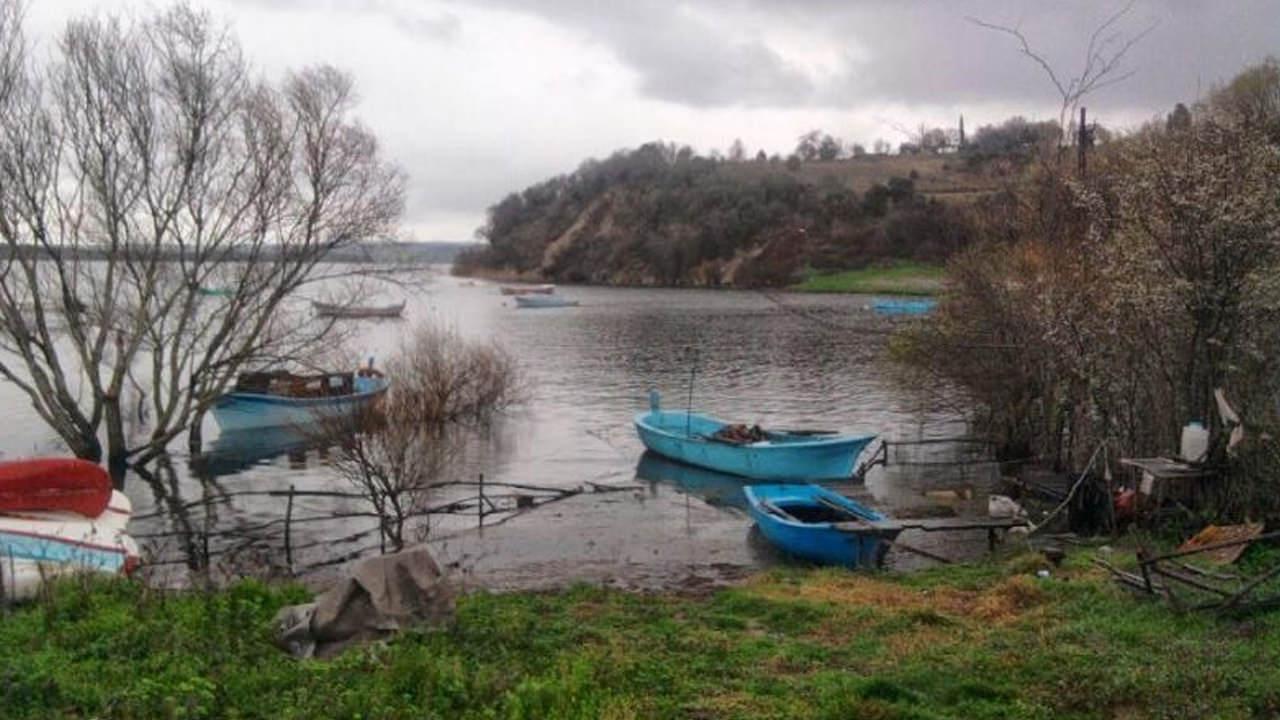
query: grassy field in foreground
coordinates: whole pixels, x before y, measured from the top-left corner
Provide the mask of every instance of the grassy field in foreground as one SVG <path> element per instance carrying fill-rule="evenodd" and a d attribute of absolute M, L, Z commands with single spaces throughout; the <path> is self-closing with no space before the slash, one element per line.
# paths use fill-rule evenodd
<path fill-rule="evenodd" d="M 945 271 L 941 266 L 912 263 L 901 263 L 883 267 L 875 267 L 824 274 L 814 273 L 790 289 L 806 292 L 858 293 L 912 295 L 930 295 L 938 293 L 942 288 Z"/>
<path fill-rule="evenodd" d="M 1024 558 L 904 576 L 858 574 L 835 570 L 774 572 L 706 597 L 647 595 L 583 588 L 556 593 L 478 594 L 462 598 L 454 628 L 406 632 L 390 642 L 352 651 L 332 661 L 293 661 L 271 646 L 269 621 L 278 606 L 304 597 L 302 590 L 244 583 L 220 593 L 161 596 L 122 582 L 83 589 L 62 586 L 53 599 L 0 618 L 0 707 L 7 718 L 614 718 L 1016 718 L 1271 717 L 1280 711 L 1280 613 L 1235 621 L 1200 615 L 1174 615 L 1161 604 L 1132 598 L 1077 559 L 1045 580 L 1033 576 L 1034 565 Z"/>

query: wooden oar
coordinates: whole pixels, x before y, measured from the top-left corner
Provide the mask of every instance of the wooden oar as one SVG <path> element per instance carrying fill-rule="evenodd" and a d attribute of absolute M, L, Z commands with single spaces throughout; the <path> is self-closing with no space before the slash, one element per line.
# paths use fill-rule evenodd
<path fill-rule="evenodd" d="M 825 497 L 819 496 L 814 496 L 818 503 L 830 509 L 835 510 L 843 514 L 856 519 L 861 522 L 867 522 L 869 520 L 851 509 L 844 506 Z"/>
<path fill-rule="evenodd" d="M 781 508 L 775 505 L 770 501 L 766 499 L 760 499 L 759 504 L 770 513 L 788 520 L 796 521 L 798 520 Z"/>

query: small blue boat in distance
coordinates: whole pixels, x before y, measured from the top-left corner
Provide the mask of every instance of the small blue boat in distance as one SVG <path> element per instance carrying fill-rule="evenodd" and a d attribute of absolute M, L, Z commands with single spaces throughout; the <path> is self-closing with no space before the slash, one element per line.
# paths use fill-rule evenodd
<path fill-rule="evenodd" d="M 848 478 L 853 474 L 857 457 L 873 439 L 874 435 L 847 436 L 825 431 L 766 431 L 756 427 L 736 426 L 713 417 L 686 411 L 670 411 L 661 409 L 657 391 L 650 391 L 650 411 L 637 414 L 634 421 L 639 437 L 647 449 L 670 459 L 720 472 L 758 480 L 799 482 Z"/>
<path fill-rule="evenodd" d="M 936 299 L 928 298 L 905 299 L 901 298 L 875 298 L 872 303 L 872 309 L 879 314 L 888 315 L 923 315 L 933 310 L 937 304 Z"/>
<path fill-rule="evenodd" d="M 233 391 L 218 398 L 211 411 L 223 433 L 277 427 L 305 428 L 328 420 L 354 417 L 383 395 L 389 386 L 388 380 L 370 365 L 370 367 L 351 372 L 309 376 L 296 375 L 286 372 L 257 372 L 241 374 Z"/>
<path fill-rule="evenodd" d="M 879 567 L 892 542 L 902 530 L 901 526 L 851 499 L 817 485 L 751 485 L 744 488 L 751 515 L 763 535 L 773 544 L 786 553 L 815 563 L 853 567 Z"/>

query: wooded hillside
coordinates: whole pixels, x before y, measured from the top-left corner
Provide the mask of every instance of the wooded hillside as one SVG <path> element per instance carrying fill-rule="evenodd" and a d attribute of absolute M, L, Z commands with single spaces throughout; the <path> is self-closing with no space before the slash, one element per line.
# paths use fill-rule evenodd
<path fill-rule="evenodd" d="M 873 155 L 837 160 L 800 162 L 797 157 L 735 161 L 698 156 L 690 148 L 656 142 L 582 164 L 575 172 L 553 178 L 512 194 L 490 208 L 488 222 L 478 233 L 489 245 L 458 258 L 455 272 L 518 276 L 566 282 L 633 285 L 778 286 L 798 281 L 808 269 L 823 271 L 856 268 L 887 260 L 941 261 L 974 239 L 967 206 L 993 196 L 1020 165 L 1015 162 L 1003 167 L 959 154 Z"/>

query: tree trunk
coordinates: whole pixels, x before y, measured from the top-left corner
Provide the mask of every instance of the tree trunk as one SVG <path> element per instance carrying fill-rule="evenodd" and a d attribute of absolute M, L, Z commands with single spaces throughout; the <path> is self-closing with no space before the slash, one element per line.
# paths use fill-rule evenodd
<path fill-rule="evenodd" d="M 102 462 L 102 445 L 96 436 L 79 434 L 61 434 L 62 439 L 67 445 L 68 450 L 80 459 L 96 463 Z"/>
<path fill-rule="evenodd" d="M 125 471 L 127 467 L 127 449 L 118 395 L 108 395 L 103 398 L 105 424 L 107 433 L 108 467 L 116 490 L 123 490 Z"/>

